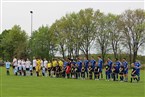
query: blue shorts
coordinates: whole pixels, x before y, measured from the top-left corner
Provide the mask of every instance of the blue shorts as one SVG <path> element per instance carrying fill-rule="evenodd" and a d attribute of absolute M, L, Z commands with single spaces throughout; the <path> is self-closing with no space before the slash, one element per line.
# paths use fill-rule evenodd
<path fill-rule="evenodd" d="M 128 74 L 128 70 L 126 70 L 125 69 L 124 74 Z"/>
<path fill-rule="evenodd" d="M 119 70 L 117 68 L 116 73 L 119 73 Z"/>
<path fill-rule="evenodd" d="M 79 68 L 78 71 L 81 72 L 81 68 Z"/>
<path fill-rule="evenodd" d="M 109 73 L 112 73 L 112 70 L 109 70 Z"/>
<path fill-rule="evenodd" d="M 92 67 L 92 70 L 96 69 L 94 68 L 96 67 Z"/>
<path fill-rule="evenodd" d="M 99 68 L 99 73 L 102 73 L 102 68 Z"/>
<path fill-rule="evenodd" d="M 85 72 L 88 72 L 88 69 L 86 67 Z"/>
<path fill-rule="evenodd" d="M 110 71 L 106 71 L 106 75 L 109 75 L 110 73 Z"/>
<path fill-rule="evenodd" d="M 137 72 L 136 75 L 139 76 L 140 76 L 140 72 Z"/>

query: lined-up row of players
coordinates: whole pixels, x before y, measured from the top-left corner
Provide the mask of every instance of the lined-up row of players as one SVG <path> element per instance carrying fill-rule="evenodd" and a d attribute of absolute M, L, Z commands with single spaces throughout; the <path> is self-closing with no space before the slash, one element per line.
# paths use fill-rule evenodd
<path fill-rule="evenodd" d="M 103 61 L 99 55 L 98 57 L 98 61 L 95 60 L 93 56 L 92 56 L 90 60 L 87 60 L 86 56 L 83 61 L 81 58 L 77 58 L 77 59 L 75 62 L 73 59 L 67 58 L 63 61 L 58 59 L 53 59 L 53 60 L 48 62 L 46 59 L 43 60 L 39 58 L 34 58 L 32 64 L 31 63 L 31 62 L 28 58 L 27 60 L 14 58 L 12 64 L 15 76 L 16 75 L 24 75 L 22 76 L 31 75 L 31 76 L 35 74 L 38 76 L 42 73 L 43 76 L 57 77 L 69 78 L 73 78 L 77 79 L 81 78 L 84 79 L 88 78 L 89 79 L 93 79 L 98 80 L 103 79 L 103 67 L 105 68 L 105 72 L 106 80 L 108 80 L 108 81 L 112 79 L 112 80 L 117 81 L 120 77 L 120 81 L 124 81 L 127 82 L 128 80 L 128 63 L 124 57 L 121 62 L 117 58 L 116 59 L 114 63 L 109 57 L 106 62 L 103 62 Z M 131 83 L 133 80 L 137 80 L 137 83 L 140 79 L 140 70 L 141 66 L 140 62 L 136 61 L 136 62 L 131 64 L 132 68 L 131 75 Z M 11 62 L 7 61 L 6 64 L 7 73 L 9 76 L 10 72 L 9 71 Z"/>

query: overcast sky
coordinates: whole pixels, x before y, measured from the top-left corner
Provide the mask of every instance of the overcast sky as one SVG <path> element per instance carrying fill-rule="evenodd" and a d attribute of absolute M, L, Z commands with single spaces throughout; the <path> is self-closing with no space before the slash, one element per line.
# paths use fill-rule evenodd
<path fill-rule="evenodd" d="M 10 29 L 12 26 L 16 24 L 19 25 L 30 35 L 31 28 L 30 23 L 31 25 L 30 19 L 31 21 L 30 14 L 30 10 L 32 10 L 34 12 L 33 17 L 33 30 L 35 30 L 42 25 L 49 25 L 49 26 L 57 19 L 59 19 L 67 13 L 76 12 L 77 12 L 81 9 L 89 8 L 93 8 L 95 10 L 99 9 L 103 12 L 106 13 L 110 13 L 119 14 L 123 12 L 128 9 L 136 9 L 140 8 L 143 9 L 144 7 L 144 3 L 142 2 L 20 2 L 3 2 L 2 9 L 2 21 L 3 19 L 2 26 L 2 30 L 6 29 Z M 5 1 L 7 0 L 3 0 Z M 8 0 L 10 1 L 12 0 Z M 56 0 L 58 1 L 60 0 Z M 145 55 L 145 52 L 144 53 Z"/>
<path fill-rule="evenodd" d="M 89 8 L 93 8 L 95 10 L 99 9 L 103 12 L 108 13 L 110 12 L 115 14 L 119 14 L 126 10 L 127 9 L 135 9 L 139 8 L 143 9 L 144 7 L 144 6 L 143 2 L 116 2 L 118 3 L 112 2 L 95 2 L 90 3 L 86 2 L 57 2 L 56 4 L 56 2 L 34 3 L 18 3 L 14 2 L 12 3 L 4 2 L 3 5 L 2 9 L 3 14 L 2 15 L 3 23 L 2 28 L 3 26 L 3 30 L 11 28 L 14 24 L 20 25 L 27 33 L 30 33 L 30 10 L 32 10 L 34 12 L 33 17 L 33 29 L 36 29 L 42 25 L 48 25 L 50 26 L 55 20 L 60 18 L 66 14 L 66 13 L 77 12 L 81 9 Z"/>
<path fill-rule="evenodd" d="M 41 1 L 39 2 L 46 1 L 102 1 L 100 2 L 105 1 L 105 2 L 108 1 L 106 2 L 111 1 L 132 1 L 130 2 L 135 1 L 145 1 L 143 0 L 1 0 L 4 1 L 11 1 L 9 2 L 14 1 Z"/>

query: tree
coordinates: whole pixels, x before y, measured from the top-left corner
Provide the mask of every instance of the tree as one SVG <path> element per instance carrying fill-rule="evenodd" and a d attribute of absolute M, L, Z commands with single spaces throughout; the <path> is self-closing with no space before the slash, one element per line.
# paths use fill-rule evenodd
<path fill-rule="evenodd" d="M 80 44 L 82 43 L 81 36 L 81 27 L 80 29 L 81 25 L 80 18 L 78 13 L 74 13 L 74 12 L 70 14 L 68 14 L 66 15 L 67 23 L 66 28 L 68 31 L 66 35 L 67 35 L 67 41 L 68 41 L 66 45 L 67 45 L 68 50 L 70 53 L 69 57 L 70 56 L 71 58 L 71 54 L 73 58 L 75 58 L 79 56 L 80 47 L 81 45 Z"/>
<path fill-rule="evenodd" d="M 80 33 L 81 31 L 80 36 L 81 40 L 79 41 L 81 41 L 80 46 L 80 50 L 83 52 L 87 59 L 88 59 L 88 57 L 90 49 L 94 42 L 95 38 L 96 29 L 94 28 L 96 28 L 94 14 L 95 16 L 93 9 L 89 8 L 88 9 L 82 10 L 80 10 L 79 14 L 80 22 L 79 20 L 80 24 L 80 29 L 81 29 Z"/>
<path fill-rule="evenodd" d="M 51 26 L 51 30 L 54 31 L 52 32 L 56 34 L 58 42 L 60 53 L 62 54 L 63 58 L 67 55 L 64 53 L 67 53 L 69 58 L 70 57 L 76 58 L 79 54 L 80 46 L 79 47 L 80 41 L 80 31 L 79 24 L 80 26 L 79 22 L 80 18 L 79 18 L 77 13 L 71 13 L 69 14 L 65 14 L 67 15 L 61 18 L 62 19 L 56 20 L 56 22 Z"/>
<path fill-rule="evenodd" d="M 47 58 L 49 60 L 54 56 L 56 49 L 56 42 L 55 44 L 56 40 L 54 34 L 49 31 L 49 28 L 46 26 L 42 26 L 37 29 L 39 30 L 35 30 L 32 34 L 32 38 L 31 36 L 30 42 L 29 44 L 31 57 L 34 56 L 43 58 Z"/>
<path fill-rule="evenodd" d="M 65 17 L 63 17 L 59 20 L 56 20 L 55 23 L 54 22 L 50 28 L 50 31 L 53 33 L 55 33 L 55 35 L 57 38 L 58 49 L 60 53 L 61 55 L 62 53 L 62 57 L 65 58 L 66 54 L 65 56 L 66 48 L 66 34 L 64 26 L 65 28 L 65 23 L 64 25 L 65 21 Z"/>
<path fill-rule="evenodd" d="M 6 34 L 10 32 L 10 30 L 4 30 L 0 35 L 0 55 L 2 58 L 2 60 L 6 60 L 5 59 L 4 49 L 2 43 L 3 36 L 4 38 Z"/>
<path fill-rule="evenodd" d="M 108 51 L 110 50 L 110 46 L 108 45 L 110 45 L 109 36 L 109 30 L 108 23 L 109 25 L 108 17 L 102 13 L 98 14 L 98 17 L 96 19 L 96 26 L 97 24 L 96 31 L 96 43 L 97 41 L 96 46 L 98 43 L 98 49 L 99 47 L 101 51 L 101 55 L 104 62 L 105 59 L 105 56 Z"/>
<path fill-rule="evenodd" d="M 114 58 L 118 58 L 118 54 L 119 48 L 121 44 L 122 40 L 121 39 L 123 38 L 121 30 L 119 28 L 119 24 L 118 26 L 119 22 L 119 16 L 109 13 L 107 16 L 108 24 L 108 28 L 109 34 L 108 32 L 109 36 L 109 40 L 112 47 L 110 48 L 112 49 L 114 54 Z"/>
<path fill-rule="evenodd" d="M 20 57 L 18 58 L 23 57 L 27 56 L 26 51 L 25 53 L 27 45 L 27 41 L 28 37 L 25 31 L 20 29 L 22 28 L 18 25 L 15 25 L 11 28 L 13 29 L 8 30 L 4 30 L 3 35 L 1 42 L 1 46 L 3 47 L 3 53 L 6 57 L 6 59 L 10 59 L 8 60 L 12 59 L 13 56 Z"/>
<path fill-rule="evenodd" d="M 135 10 L 127 10 L 123 13 L 121 15 L 120 22 L 122 30 L 124 37 L 124 47 L 125 45 L 128 49 L 129 47 L 130 57 L 130 62 L 135 62 L 136 60 L 138 51 L 140 47 L 144 45 L 145 41 L 145 11 L 141 9 L 137 9 Z M 132 58 L 132 54 L 133 56 L 133 61 Z"/>

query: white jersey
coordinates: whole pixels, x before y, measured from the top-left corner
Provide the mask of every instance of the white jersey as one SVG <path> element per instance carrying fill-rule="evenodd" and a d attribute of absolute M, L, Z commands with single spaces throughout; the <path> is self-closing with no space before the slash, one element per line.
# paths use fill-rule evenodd
<path fill-rule="evenodd" d="M 43 67 L 44 66 L 43 61 L 42 59 L 41 61 L 41 67 Z"/>
<path fill-rule="evenodd" d="M 24 61 L 22 61 L 22 66 L 23 70 L 26 70 L 26 62 Z"/>
<path fill-rule="evenodd" d="M 37 64 L 36 59 L 34 59 L 33 62 L 33 66 L 34 68 Z"/>
<path fill-rule="evenodd" d="M 27 62 L 26 60 L 26 68 L 29 68 L 31 63 L 32 62 L 28 60 Z"/>
<path fill-rule="evenodd" d="M 21 66 L 22 62 L 19 58 L 18 63 L 18 67 Z"/>
<path fill-rule="evenodd" d="M 18 63 L 18 69 L 21 70 L 22 70 L 22 62 L 19 58 Z"/>
<path fill-rule="evenodd" d="M 15 57 L 13 60 L 13 66 L 17 66 L 17 59 Z"/>
<path fill-rule="evenodd" d="M 47 68 L 48 61 L 46 59 L 44 62 L 44 67 Z"/>
<path fill-rule="evenodd" d="M 45 73 L 45 67 L 42 68 L 42 73 Z"/>

